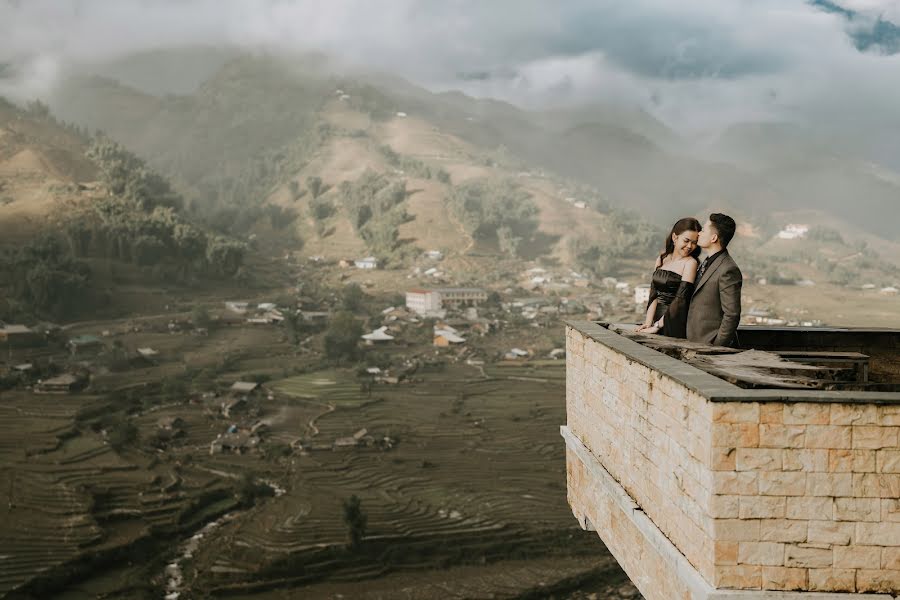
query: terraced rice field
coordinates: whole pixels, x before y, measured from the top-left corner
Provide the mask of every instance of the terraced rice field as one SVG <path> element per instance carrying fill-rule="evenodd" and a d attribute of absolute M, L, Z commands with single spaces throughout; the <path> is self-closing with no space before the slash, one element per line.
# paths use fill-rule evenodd
<path fill-rule="evenodd" d="M 286 494 L 226 525 L 217 533 L 230 541 L 229 545 L 211 544 L 197 556 L 197 564 L 203 564 L 193 588 L 206 593 L 264 592 L 269 587 L 286 588 L 307 586 L 319 581 L 352 581 L 380 576 L 388 572 L 435 569 L 461 561 L 491 561 L 512 556 L 541 557 L 571 554 L 608 558 L 595 536 L 577 530 L 566 502 L 564 449 L 557 440 L 559 423 L 563 422 L 563 368 L 555 361 L 551 364 L 521 364 L 499 367 L 485 379 L 474 369 L 460 366 L 425 376 L 422 383 L 374 386 L 371 400 L 364 403 L 354 378 L 349 382 L 333 372 L 304 375 L 270 385 L 278 392 L 334 403 L 341 408 L 320 416 L 314 438 L 327 441 L 348 436 L 364 427 L 376 439 L 390 438 L 396 442 L 390 450 L 362 447 L 313 452 L 290 459 Z M 369 521 L 362 554 L 345 552 L 347 534 L 341 516 L 341 502 L 354 494 L 360 497 Z"/>
<path fill-rule="evenodd" d="M 367 394 L 361 390 L 360 384 L 351 371 L 329 370 L 295 376 L 271 383 L 269 387 L 280 393 L 299 398 L 315 400 L 334 406 L 351 407 L 363 404 L 366 400 Z"/>
<path fill-rule="evenodd" d="M 77 427 L 76 419 L 79 412 L 94 409 L 100 400 L 89 396 L 38 396 L 4 392 L 0 407 L 0 516 L 0 598 L 40 581 L 53 581 L 56 586 L 72 577 L 71 567 L 89 556 L 110 556 L 157 532 L 178 531 L 196 512 L 198 499 L 216 492 L 218 485 L 210 475 L 191 468 L 175 470 L 171 465 L 149 463 L 143 454 L 117 454 L 100 434 Z"/>
<path fill-rule="evenodd" d="M 163 566 L 139 566 L 121 560 L 135 543 L 157 540 L 151 565 L 165 565 L 183 538 L 226 511 L 235 516 L 204 537 L 185 570 L 184 597 L 295 597 L 326 598 L 329 590 L 352 598 L 363 580 L 376 583 L 371 598 L 403 598 L 373 593 L 407 581 L 417 599 L 446 596 L 512 598 L 539 588 L 542 582 L 581 577 L 611 560 L 594 534 L 579 531 L 566 503 L 564 451 L 557 428 L 564 419 L 564 366 L 558 361 L 491 364 L 482 370 L 456 364 L 442 372 L 418 374 L 414 383 L 363 387 L 353 371 L 337 369 L 287 378 L 266 384 L 264 393 L 252 400 L 253 414 L 223 418 L 216 407 L 223 400 L 170 402 L 129 418 L 141 433 L 136 444 L 115 452 L 102 434 L 78 424 L 78 415 L 103 405 L 104 399 L 87 395 L 37 397 L 24 393 L 4 394 L 0 406 L 0 493 L 8 497 L 0 505 L 3 544 L 0 550 L 0 595 L 30 589 L 33 597 L 55 597 L 35 592 L 34 581 L 54 581 L 62 599 L 162 591 Z M 261 420 L 269 426 L 262 444 L 296 448 L 292 451 L 209 454 L 209 443 L 234 422 L 243 427 Z M 341 504 L 353 494 L 359 497 L 369 522 L 360 549 L 349 551 Z M 233 492 L 246 474 L 284 489 L 283 495 L 262 499 L 252 508 L 236 508 Z M 183 434 L 160 451 L 150 445 L 162 416 L 181 418 Z M 368 443 L 355 447 L 335 447 L 332 443 L 364 429 Z M 109 567 L 88 568 L 84 557 L 102 557 Z M 506 572 L 492 564 L 518 559 Z M 621 584 L 622 573 L 598 576 Z M 446 568 L 461 569 L 457 577 L 446 577 Z"/>

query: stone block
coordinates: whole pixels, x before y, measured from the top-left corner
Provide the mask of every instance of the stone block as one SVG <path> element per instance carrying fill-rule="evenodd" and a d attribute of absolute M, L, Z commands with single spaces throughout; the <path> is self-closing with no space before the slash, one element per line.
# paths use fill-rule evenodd
<path fill-rule="evenodd" d="M 896 474 L 900 473 L 900 450 L 876 450 L 876 471 L 879 473 L 892 473 Z"/>
<path fill-rule="evenodd" d="M 760 423 L 771 424 L 779 424 L 783 423 L 783 418 L 784 404 L 780 403 L 760 403 Z"/>
<path fill-rule="evenodd" d="M 711 425 L 712 433 L 712 446 L 717 447 L 742 447 L 747 448 L 759 446 L 759 428 L 758 424 L 752 423 L 741 423 L 737 424 L 721 423 L 714 423 Z"/>
<path fill-rule="evenodd" d="M 900 523 L 878 523 L 860 522 L 856 524 L 855 543 L 860 545 L 877 546 L 896 546 L 900 545 Z"/>
<path fill-rule="evenodd" d="M 823 569 L 811 568 L 808 573 L 809 581 L 809 588 L 811 591 L 844 592 L 854 592 L 856 588 L 855 583 L 855 571 L 851 569 Z"/>
<path fill-rule="evenodd" d="M 877 406 L 873 404 L 831 404 L 831 424 L 838 425 L 874 425 L 878 424 L 878 415 Z"/>
<path fill-rule="evenodd" d="M 714 582 L 715 587 L 726 589 L 761 589 L 761 567 L 753 565 L 739 565 L 735 566 L 716 566 Z"/>
<path fill-rule="evenodd" d="M 760 541 L 768 541 L 802 543 L 807 542 L 808 520 L 803 520 L 770 519 L 760 520 Z"/>
<path fill-rule="evenodd" d="M 810 568 L 828 568 L 832 567 L 833 561 L 833 554 L 831 549 L 815 547 L 797 544 L 787 544 L 785 547 L 785 566 L 791 567 Z"/>
<path fill-rule="evenodd" d="M 836 449 L 847 448 L 851 448 L 851 426 L 829 425 L 808 425 L 806 429 L 804 444 L 806 448 Z"/>
<path fill-rule="evenodd" d="M 786 505 L 786 501 L 785 497 L 768 496 L 742 496 L 740 499 L 740 519 L 780 519 L 785 517 Z"/>
<path fill-rule="evenodd" d="M 770 566 L 780 566 L 784 565 L 785 544 L 773 542 L 739 542 L 738 563 L 743 564 Z"/>
<path fill-rule="evenodd" d="M 853 474 L 853 496 L 865 498 L 896 498 L 900 497 L 900 475 L 896 474 L 887 474 L 867 473 L 865 474 Z"/>
<path fill-rule="evenodd" d="M 886 405 L 878 407 L 878 423 L 884 426 L 900 426 L 900 405 Z"/>
<path fill-rule="evenodd" d="M 846 497 L 852 495 L 852 473 L 809 473 L 807 476 L 807 496 L 821 496 Z"/>
<path fill-rule="evenodd" d="M 834 558 L 834 567 L 840 569 L 849 569 L 870 568 L 881 563 L 881 558 L 882 548 L 875 546 L 868 546 L 850 545 L 848 546 L 837 546 L 833 548 Z"/>
<path fill-rule="evenodd" d="M 782 468 L 782 451 L 777 449 L 753 448 L 738 448 L 736 452 L 736 471 L 780 471 Z"/>
<path fill-rule="evenodd" d="M 854 534 L 855 524 L 850 522 L 818 521 L 810 521 L 808 528 L 808 536 L 807 543 L 812 544 L 826 544 L 836 546 L 846 546 L 850 544 Z"/>
<path fill-rule="evenodd" d="M 761 424 L 759 428 L 759 444 L 760 448 L 804 448 L 805 434 L 806 427 L 802 425 Z"/>
<path fill-rule="evenodd" d="M 898 448 L 898 431 L 900 431 L 900 427 L 860 426 L 852 426 L 852 447 L 856 449 L 871 449 L 875 450 L 887 448 Z"/>
<path fill-rule="evenodd" d="M 754 472 L 734 472 L 718 471 L 713 473 L 713 488 L 712 492 L 715 494 L 736 495 L 754 495 L 758 493 L 758 473 Z"/>
<path fill-rule="evenodd" d="M 787 449 L 782 451 L 783 470 L 788 471 L 821 472 L 828 472 L 829 454 L 827 449 L 817 449 L 813 450 L 809 449 L 802 450 L 792 449 Z"/>
<path fill-rule="evenodd" d="M 887 570 L 861 569 L 856 571 L 856 591 L 861 593 L 872 592 L 879 592 L 886 593 L 895 592 L 900 584 L 900 575 L 899 571 Z"/>
<path fill-rule="evenodd" d="M 832 498 L 824 497 L 790 497 L 786 499 L 786 515 L 788 519 L 797 520 L 831 520 L 833 517 L 833 506 L 834 502 Z"/>
<path fill-rule="evenodd" d="M 745 541 L 758 541 L 760 536 L 760 522 L 756 520 L 728 519 L 716 519 L 713 524 L 714 539 L 717 541 L 732 541 L 736 542 Z"/>
<path fill-rule="evenodd" d="M 898 583 L 900 583 L 900 547 L 893 547 L 891 548 L 883 548 L 881 558 L 881 568 L 884 570 L 890 570 L 897 571 L 898 579 Z M 871 565 L 875 563 L 870 563 Z"/>
<path fill-rule="evenodd" d="M 718 519 L 735 519 L 739 518 L 739 500 L 740 496 L 734 495 L 714 495 L 710 497 L 709 511 L 711 517 Z"/>
<path fill-rule="evenodd" d="M 793 471 L 788 472 L 780 471 L 775 471 L 771 472 L 759 472 L 759 492 L 761 495 L 774 496 L 802 496 L 806 494 L 806 482 L 807 474 L 803 472 Z"/>
<path fill-rule="evenodd" d="M 900 522 L 900 500 L 894 499 L 889 499 L 885 498 L 880 500 L 881 506 L 881 520 L 887 522 Z"/>
<path fill-rule="evenodd" d="M 859 450 L 838 449 L 834 450 L 829 450 L 829 461 L 828 472 L 875 472 L 876 463 L 875 459 L 876 455 L 874 450 Z"/>
<path fill-rule="evenodd" d="M 738 565 L 738 560 L 739 542 L 728 542 L 714 541 L 714 565 Z"/>
<path fill-rule="evenodd" d="M 718 402 L 713 405 L 712 421 L 716 423 L 751 423 L 755 424 L 759 423 L 760 415 L 760 407 L 759 403 L 753 402 Z"/>
<path fill-rule="evenodd" d="M 784 424 L 799 424 L 826 425 L 830 423 L 830 406 L 825 404 L 798 402 L 796 403 L 784 404 L 783 419 Z"/>
<path fill-rule="evenodd" d="M 838 521 L 850 521 L 855 522 L 860 521 L 877 522 L 881 520 L 882 510 L 882 500 L 878 498 L 835 498 L 834 503 L 834 519 Z"/>
<path fill-rule="evenodd" d="M 768 590 L 787 591 L 794 591 L 807 589 L 807 576 L 808 570 L 803 568 L 773 567 L 763 567 L 761 571 L 762 583 L 762 589 Z"/>
<path fill-rule="evenodd" d="M 711 450 L 711 462 L 710 460 L 711 469 L 715 471 L 734 471 L 736 467 L 736 449 L 733 447 L 713 447 Z"/>

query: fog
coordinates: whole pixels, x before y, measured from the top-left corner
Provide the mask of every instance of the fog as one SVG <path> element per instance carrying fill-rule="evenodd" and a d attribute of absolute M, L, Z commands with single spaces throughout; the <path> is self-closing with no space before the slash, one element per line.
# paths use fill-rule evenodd
<path fill-rule="evenodd" d="M 3 59 L 0 93 L 20 100 L 49 94 L 57 80 L 78 66 L 96 65 L 144 50 L 191 45 L 292 51 L 320 51 L 347 62 L 392 72 L 433 90 L 460 89 L 472 95 L 500 98 L 531 109 L 612 101 L 640 107 L 683 134 L 703 138 L 737 122 L 785 120 L 809 125 L 835 136 L 873 160 L 899 167 L 900 97 L 900 3 L 895 0 L 844 0 L 840 2 L 785 0 L 694 0 L 683 4 L 659 0 L 610 1 L 602 0 L 501 0 L 481 3 L 475 0 L 395 0 L 375 3 L 364 0 L 270 0 L 251 3 L 239 0 L 7 0 L 0 5 L 0 55 Z M 172 68 L 172 91 L 181 91 L 188 83 Z"/>

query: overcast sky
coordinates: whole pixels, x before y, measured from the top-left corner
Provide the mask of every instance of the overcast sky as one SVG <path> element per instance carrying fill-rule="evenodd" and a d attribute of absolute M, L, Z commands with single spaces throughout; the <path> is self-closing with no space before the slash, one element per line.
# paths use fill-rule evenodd
<path fill-rule="evenodd" d="M 882 32 L 900 23 L 900 0 L 835 0 L 834 5 L 853 11 L 852 15 L 793 0 L 406 0 L 0 0 L 0 62 L 13 62 L 20 77 L 2 82 L 0 93 L 20 98 L 41 95 L 70 62 L 99 61 L 150 48 L 199 43 L 323 51 L 347 60 L 389 70 L 432 88 L 461 88 L 475 94 L 498 97 L 531 107 L 616 99 L 645 107 L 670 125 L 687 130 L 711 129 L 743 120 L 794 117 L 876 132 L 900 124 L 900 53 L 876 43 L 861 51 L 858 41 L 881 20 Z"/>

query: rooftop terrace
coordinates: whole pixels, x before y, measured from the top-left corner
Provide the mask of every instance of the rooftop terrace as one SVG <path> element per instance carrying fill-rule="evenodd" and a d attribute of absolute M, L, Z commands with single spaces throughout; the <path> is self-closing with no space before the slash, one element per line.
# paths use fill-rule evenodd
<path fill-rule="evenodd" d="M 647 600 L 675 598 L 821 600 L 896 598 L 900 591 L 900 330 L 743 327 L 739 332 L 740 350 L 729 350 L 634 333 L 627 327 L 574 321 L 567 326 L 567 424 L 560 429 L 567 445 L 568 496 L 574 514 L 584 528 L 595 529 Z"/>

